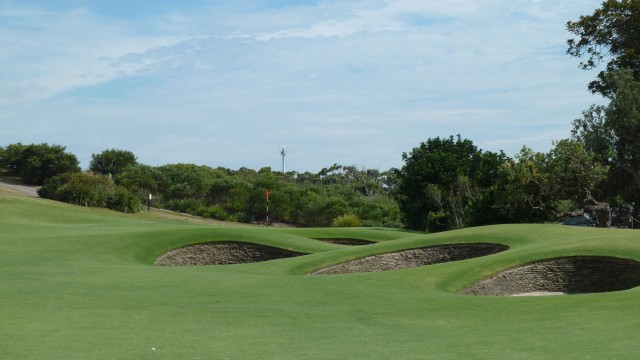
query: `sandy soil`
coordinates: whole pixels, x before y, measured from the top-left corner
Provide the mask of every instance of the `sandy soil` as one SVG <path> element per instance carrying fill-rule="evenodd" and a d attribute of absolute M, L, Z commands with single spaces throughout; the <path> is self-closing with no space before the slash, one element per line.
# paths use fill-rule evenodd
<path fill-rule="evenodd" d="M 361 239 L 347 238 L 313 238 L 316 240 L 322 241 L 326 242 L 340 245 L 353 246 L 359 246 L 371 244 L 376 243 L 373 241 L 365 240 Z"/>
<path fill-rule="evenodd" d="M 633 260 L 613 257 L 599 256 L 574 256 L 548 259 L 505 270 L 489 278 L 479 282 L 462 291 L 465 295 L 523 296 L 573 294 L 605 292 L 626 290 L 640 285 L 640 263 Z"/>
<path fill-rule="evenodd" d="M 510 295 L 513 296 L 551 296 L 562 295 L 566 295 L 566 293 L 562 292 L 552 292 L 542 291 L 539 291 L 535 292 L 522 293 L 514 294 Z"/>
<path fill-rule="evenodd" d="M 507 246 L 497 244 L 475 243 L 467 244 L 453 244 L 439 245 L 422 248 L 412 249 L 389 253 L 374 255 L 332 266 L 311 273 L 311 275 L 340 274 L 362 272 L 373 272 L 395 270 L 410 268 L 446 262 L 462 260 L 488 255 L 500 252 L 508 249 Z"/>
<path fill-rule="evenodd" d="M 155 261 L 155 265 L 162 266 L 179 266 L 212 265 L 241 264 L 265 261 L 299 256 L 304 254 L 282 249 L 258 244 L 230 241 L 222 241 L 220 242 L 213 242 L 190 245 L 172 250 L 162 255 Z"/>

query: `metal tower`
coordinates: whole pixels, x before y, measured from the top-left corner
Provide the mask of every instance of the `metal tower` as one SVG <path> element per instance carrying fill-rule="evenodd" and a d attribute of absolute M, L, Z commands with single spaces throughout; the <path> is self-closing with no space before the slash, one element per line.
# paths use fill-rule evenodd
<path fill-rule="evenodd" d="M 285 157 L 287 153 L 286 148 L 286 146 L 281 146 L 281 151 L 280 153 L 282 157 L 282 171 L 284 174 L 286 169 L 285 166 Z"/>

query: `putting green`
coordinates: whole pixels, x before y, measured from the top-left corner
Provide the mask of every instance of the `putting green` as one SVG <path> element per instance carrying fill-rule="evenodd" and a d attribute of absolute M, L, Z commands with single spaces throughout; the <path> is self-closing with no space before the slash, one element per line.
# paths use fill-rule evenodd
<path fill-rule="evenodd" d="M 606 257 L 640 260 L 640 237 L 636 231 L 591 229 L 546 225 L 504 225 L 468 229 L 429 235 L 382 228 L 324 229 L 269 228 L 167 219 L 151 212 L 130 215 L 73 206 L 24 196 L 0 188 L 0 337 L 0 359 L 346 359 L 432 358 L 437 359 L 483 358 L 521 359 L 598 358 L 634 359 L 640 356 L 638 343 L 640 287 L 614 292 L 546 297 L 472 296 L 459 294 L 463 289 L 508 269 L 546 259 L 577 256 Z M 476 258 L 393 271 L 317 276 L 306 275 L 321 268 L 379 254 L 439 245 L 489 242 L 510 247 L 506 251 Z M 205 266 L 154 266 L 154 261 L 167 251 L 196 243 L 213 243 L 226 241 L 242 241 L 309 255 L 245 264 Z M 345 238 L 375 241 L 367 246 L 347 246 L 320 241 L 313 238 Z"/>

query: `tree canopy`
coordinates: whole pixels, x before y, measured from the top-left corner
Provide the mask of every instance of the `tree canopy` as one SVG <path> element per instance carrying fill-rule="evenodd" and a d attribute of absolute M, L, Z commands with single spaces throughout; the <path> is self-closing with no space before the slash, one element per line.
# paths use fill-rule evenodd
<path fill-rule="evenodd" d="M 606 75 L 605 79 L 609 85 L 617 90 L 609 95 L 610 103 L 606 106 L 593 106 L 583 113 L 583 117 L 573 121 L 572 138 L 584 143 L 586 149 L 595 153 L 599 162 L 610 167 L 608 178 L 603 189 L 610 201 L 619 205 L 628 204 L 632 206 L 634 210 L 632 216 L 636 219 L 640 218 L 640 81 L 636 80 L 630 70 L 622 69 Z"/>
<path fill-rule="evenodd" d="M 572 56 L 584 59 L 579 64 L 584 69 L 593 69 L 606 61 L 606 68 L 597 74 L 597 79 L 591 82 L 588 87 L 593 92 L 608 96 L 614 91 L 613 84 L 607 81 L 607 75 L 624 68 L 630 69 L 635 79 L 640 79 L 640 0 L 606 0 L 593 14 L 581 16 L 578 21 L 567 21 L 567 30 L 576 36 L 567 41 L 568 48 L 567 53 Z"/>
<path fill-rule="evenodd" d="M 508 194 L 504 197 L 512 208 L 522 208 L 522 204 L 539 213 L 541 220 L 558 220 L 564 217 L 587 213 L 603 227 L 608 227 L 610 223 L 610 206 L 606 203 L 600 203 L 594 199 L 592 193 L 598 184 L 606 178 L 608 168 L 594 160 L 595 156 L 592 152 L 585 150 L 583 143 L 573 140 L 564 139 L 555 143 L 554 148 L 547 153 L 535 152 L 525 146 L 516 156 L 514 160 L 510 160 L 504 168 L 508 181 L 503 190 Z"/>
<path fill-rule="evenodd" d="M 89 169 L 95 173 L 103 175 L 117 175 L 129 166 L 137 164 L 137 160 L 135 155 L 131 151 L 115 149 L 109 149 L 97 154 L 91 154 L 92 159 L 89 165 Z"/>
<path fill-rule="evenodd" d="M 47 179 L 63 173 L 79 171 L 79 163 L 75 155 L 65 151 L 66 147 L 58 145 L 50 145 L 46 143 L 25 145 L 20 143 L 12 144 L 0 149 L 0 168 L 8 172 L 16 175 L 22 178 L 26 183 L 30 184 L 41 185 Z"/>
<path fill-rule="evenodd" d="M 470 140 L 462 139 L 460 135 L 456 137 L 442 138 L 430 138 L 408 153 L 403 153 L 404 166 L 396 172 L 399 183 L 397 191 L 397 198 L 406 226 L 413 229 L 445 230 L 451 228 L 466 226 L 469 219 L 468 206 L 487 188 L 493 185 L 497 178 L 500 164 L 506 160 L 505 154 L 480 151 Z"/>

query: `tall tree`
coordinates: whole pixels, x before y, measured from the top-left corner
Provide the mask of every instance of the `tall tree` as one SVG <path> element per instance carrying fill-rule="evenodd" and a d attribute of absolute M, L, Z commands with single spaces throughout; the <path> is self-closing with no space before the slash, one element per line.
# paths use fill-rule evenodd
<path fill-rule="evenodd" d="M 412 229 L 426 229 L 430 220 L 439 230 L 449 228 L 466 226 L 468 219 L 467 205 L 486 187 L 495 181 L 500 166 L 505 160 L 504 154 L 480 151 L 470 140 L 462 139 L 459 134 L 455 140 L 453 136 L 447 138 L 432 138 L 422 143 L 408 154 L 403 152 L 404 166 L 396 172 L 399 182 L 396 195 L 406 226 Z"/>
<path fill-rule="evenodd" d="M 115 149 L 109 149 L 97 154 L 92 154 L 92 159 L 89 165 L 89 169 L 95 173 L 103 175 L 107 175 L 109 174 L 115 176 L 129 166 L 136 165 L 137 161 L 136 156 L 131 151 Z"/>
<path fill-rule="evenodd" d="M 615 151 L 615 159 L 611 176 L 613 181 L 618 185 L 619 193 L 626 201 L 634 205 L 633 217 L 640 220 L 640 81 L 635 80 L 629 71 L 620 71 L 613 74 L 612 81 L 617 90 L 615 94 L 611 97 L 611 101 L 605 112 L 607 124 L 615 135 L 613 147 Z"/>
<path fill-rule="evenodd" d="M 602 227 L 610 226 L 611 218 L 609 203 L 596 201 L 592 194 L 597 184 L 605 179 L 608 168 L 594 160 L 594 154 L 586 150 L 581 142 L 573 140 L 562 140 L 554 144 L 554 148 L 547 153 L 534 152 L 530 149 L 524 147 L 514 161 L 504 168 L 509 172 L 509 180 L 508 189 L 510 193 L 508 198 L 516 207 L 518 202 L 522 202 L 551 219 L 557 219 L 570 215 L 589 213 L 598 223 Z"/>
<path fill-rule="evenodd" d="M 607 122 L 605 114 L 606 107 L 601 105 L 593 105 L 587 110 L 583 111 L 583 117 L 576 119 L 572 122 L 573 128 L 571 131 L 571 138 L 584 144 L 586 150 L 591 151 L 595 154 L 596 158 L 602 165 L 611 165 L 615 159 L 614 142 L 615 144 L 615 134 Z"/>
<path fill-rule="evenodd" d="M 634 218 L 640 219 L 640 81 L 636 80 L 630 70 L 624 69 L 605 75 L 606 85 L 617 90 L 608 95 L 610 102 L 607 106 L 593 106 L 585 112 L 583 118 L 574 120 L 572 135 L 574 139 L 584 142 L 586 148 L 595 152 L 601 163 L 610 165 L 611 169 L 609 173 L 608 182 L 609 198 L 618 200 L 628 204 L 634 205 Z"/>
<path fill-rule="evenodd" d="M 609 97 L 614 90 L 606 79 L 607 75 L 624 68 L 630 69 L 635 79 L 640 79 L 640 0 L 607 0 L 590 15 L 581 16 L 578 21 L 569 21 L 566 29 L 576 37 L 567 41 L 568 47 L 567 53 L 572 56 L 585 59 L 579 65 L 584 69 L 593 69 L 606 61 L 606 68 L 597 75 L 597 79 L 589 83 L 589 90 Z"/>

